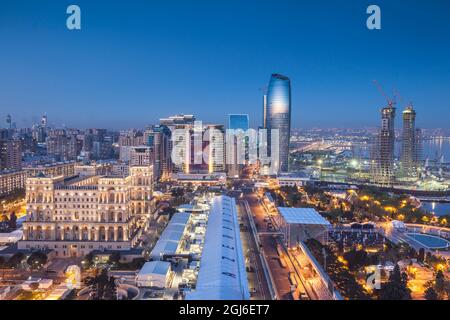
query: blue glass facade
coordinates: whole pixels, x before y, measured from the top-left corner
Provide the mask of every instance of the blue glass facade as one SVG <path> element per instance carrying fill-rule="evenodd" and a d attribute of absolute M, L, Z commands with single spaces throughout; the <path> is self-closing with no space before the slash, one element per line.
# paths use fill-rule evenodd
<path fill-rule="evenodd" d="M 229 129 L 230 129 L 239 130 L 237 129 L 245 130 L 245 131 L 249 129 L 249 118 L 247 114 L 232 114 L 230 115 L 229 116 Z"/>
<path fill-rule="evenodd" d="M 288 77 L 278 74 L 272 74 L 269 84 L 267 95 L 266 114 L 266 126 L 268 130 L 268 148 L 270 152 L 271 143 L 270 134 L 270 130 L 275 129 L 279 129 L 279 171 L 284 172 L 288 172 L 289 147 L 291 123 L 291 85 Z"/>

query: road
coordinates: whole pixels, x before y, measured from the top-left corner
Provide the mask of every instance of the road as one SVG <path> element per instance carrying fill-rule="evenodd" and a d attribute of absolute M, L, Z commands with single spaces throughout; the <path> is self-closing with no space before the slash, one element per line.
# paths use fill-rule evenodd
<path fill-rule="evenodd" d="M 250 290 L 254 289 L 257 291 L 252 294 L 252 300 L 270 300 L 271 298 L 270 291 L 268 285 L 268 280 L 264 272 L 261 260 L 258 256 L 259 255 L 258 251 L 259 251 L 258 245 L 251 233 L 251 229 L 250 222 L 245 210 L 246 210 L 242 202 L 238 206 L 238 213 L 243 225 L 241 229 L 241 238 L 246 262 L 247 270 L 249 271 L 248 267 L 253 268 L 252 272 L 247 272 L 250 285 Z"/>
<path fill-rule="evenodd" d="M 259 236 L 263 252 L 269 267 L 275 286 L 278 299 L 285 300 L 292 300 L 293 298 L 291 294 L 291 284 L 289 280 L 289 269 L 284 267 L 281 263 L 277 250 L 277 241 L 268 228 L 268 224 L 264 220 L 265 214 L 265 210 L 260 203 L 255 193 L 245 195 L 244 199 L 249 204 Z"/>

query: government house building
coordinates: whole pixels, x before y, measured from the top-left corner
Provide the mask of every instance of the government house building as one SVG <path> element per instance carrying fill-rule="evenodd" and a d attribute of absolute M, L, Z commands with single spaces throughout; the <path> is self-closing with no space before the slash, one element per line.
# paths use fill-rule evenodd
<path fill-rule="evenodd" d="M 45 249 L 54 250 L 57 257 L 81 257 L 95 250 L 105 251 L 118 250 L 122 251 L 131 249 L 136 243 L 152 211 L 153 177 L 153 166 L 130 166 L 128 176 L 88 175 L 78 175 L 70 177 L 58 176 L 47 176 L 41 173 L 34 177 L 27 178 L 26 185 L 27 218 L 23 225 L 23 238 L 18 244 L 18 249 L 39 250 Z"/>

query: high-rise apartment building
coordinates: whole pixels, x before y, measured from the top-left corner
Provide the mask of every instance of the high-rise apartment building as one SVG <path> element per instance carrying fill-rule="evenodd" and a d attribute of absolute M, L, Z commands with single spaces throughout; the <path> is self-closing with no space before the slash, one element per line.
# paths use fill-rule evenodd
<path fill-rule="evenodd" d="M 47 153 L 55 156 L 58 160 L 63 161 L 72 160 L 76 160 L 82 149 L 82 141 L 77 138 L 77 133 L 70 133 L 63 129 L 58 129 L 49 131 L 46 140 Z"/>
<path fill-rule="evenodd" d="M 13 139 L 11 134 L 10 134 L 9 130 L 2 129 L 0 133 L 0 170 L 20 170 L 22 167 L 22 145 L 21 140 Z"/>

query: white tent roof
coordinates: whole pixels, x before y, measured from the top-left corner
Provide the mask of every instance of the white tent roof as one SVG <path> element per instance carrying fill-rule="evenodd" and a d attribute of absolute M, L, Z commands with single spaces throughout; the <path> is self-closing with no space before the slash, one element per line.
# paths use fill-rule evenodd
<path fill-rule="evenodd" d="M 294 224 L 317 225 L 324 225 L 326 226 L 331 224 L 314 209 L 310 208 L 299 208 L 279 207 L 278 209 L 281 215 L 287 224 Z"/>
<path fill-rule="evenodd" d="M 150 256 L 154 258 L 158 258 L 165 254 L 175 254 L 179 243 L 183 235 L 187 222 L 189 221 L 190 213 L 186 213 L 175 213 L 167 226 L 164 230 L 152 251 Z"/>
<path fill-rule="evenodd" d="M 145 263 L 139 272 L 138 277 L 146 276 L 152 274 L 160 275 L 164 275 L 165 276 L 169 272 L 171 265 L 169 262 L 161 261 L 151 261 Z"/>
<path fill-rule="evenodd" d="M 234 199 L 226 196 L 214 197 L 209 216 L 203 251 L 201 257 L 199 274 L 195 291 L 188 293 L 186 297 L 187 300 L 245 300 L 249 299 L 249 293 L 241 242 L 239 224 L 237 219 L 236 204 Z"/>

